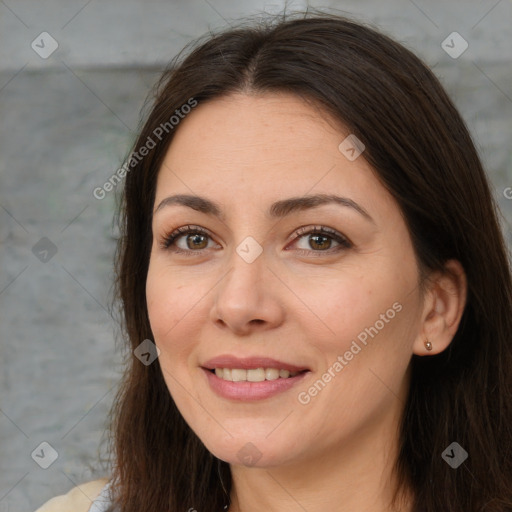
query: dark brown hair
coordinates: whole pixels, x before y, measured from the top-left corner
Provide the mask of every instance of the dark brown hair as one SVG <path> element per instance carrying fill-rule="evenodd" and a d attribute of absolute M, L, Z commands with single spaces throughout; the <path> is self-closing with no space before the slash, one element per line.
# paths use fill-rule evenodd
<path fill-rule="evenodd" d="M 140 151 L 157 127 L 169 121 L 170 116 L 192 98 L 201 103 L 237 92 L 251 93 L 286 92 L 303 97 L 349 128 L 367 147 L 363 155 L 399 205 L 410 232 L 422 277 L 432 270 L 443 270 L 447 259 L 460 260 L 468 279 L 468 297 L 460 326 L 450 346 L 440 354 L 427 357 L 412 356 L 411 384 L 400 427 L 400 450 L 395 469 L 399 483 L 396 496 L 405 488 L 413 490 L 414 510 L 464 512 L 512 510 L 512 282 L 505 244 L 499 227 L 498 214 L 482 165 L 465 123 L 433 73 L 411 51 L 372 28 L 332 14 L 310 13 L 244 24 L 198 41 L 184 57 L 180 52 L 159 82 L 151 111 L 132 150 Z M 124 334 L 131 355 L 112 413 L 113 484 L 116 509 L 125 512 L 184 512 L 190 510 L 220 512 L 229 501 L 231 478 L 229 465 L 213 456 L 181 417 L 166 386 L 158 361 L 145 367 L 131 353 L 144 339 L 153 339 L 148 318 L 145 288 L 152 241 L 152 214 L 158 170 L 179 125 L 168 132 L 146 156 L 129 168 L 119 211 L 121 235 L 116 256 L 117 272 L 116 289 L 122 311 Z M 455 440 L 470 454 L 467 460 L 454 470 L 441 457 L 442 452 Z"/>

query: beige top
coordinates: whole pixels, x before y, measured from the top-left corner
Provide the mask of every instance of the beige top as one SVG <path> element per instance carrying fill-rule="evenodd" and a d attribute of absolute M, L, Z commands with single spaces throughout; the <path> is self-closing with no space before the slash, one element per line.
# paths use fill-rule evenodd
<path fill-rule="evenodd" d="M 109 480 L 105 478 L 85 483 L 73 488 L 66 494 L 52 498 L 35 511 L 37 512 L 88 512 L 95 498 L 97 498 L 103 488 Z"/>

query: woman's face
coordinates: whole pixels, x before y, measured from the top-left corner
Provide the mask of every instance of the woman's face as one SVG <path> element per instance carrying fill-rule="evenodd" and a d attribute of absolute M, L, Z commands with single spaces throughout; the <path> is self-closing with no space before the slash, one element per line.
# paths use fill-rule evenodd
<path fill-rule="evenodd" d="M 418 271 L 411 240 L 396 202 L 380 183 L 350 138 L 317 110 L 294 95 L 250 95 L 237 94 L 200 105 L 181 122 L 159 172 L 153 218 L 153 242 L 146 288 L 149 317 L 154 339 L 161 352 L 159 360 L 168 389 L 187 423 L 216 457 L 235 465 L 274 466 L 313 459 L 323 453 L 335 453 L 365 438 L 386 440 L 393 434 L 408 386 L 408 368 L 415 340 L 420 336 L 422 304 L 418 283 Z M 166 238 L 174 232 L 178 236 L 166 247 Z M 323 201 L 338 196 L 338 201 Z"/>

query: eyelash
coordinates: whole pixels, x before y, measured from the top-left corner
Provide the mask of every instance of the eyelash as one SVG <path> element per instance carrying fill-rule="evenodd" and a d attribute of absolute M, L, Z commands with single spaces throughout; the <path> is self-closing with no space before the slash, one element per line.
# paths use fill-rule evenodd
<path fill-rule="evenodd" d="M 334 253 L 351 248 L 352 244 L 347 238 L 338 232 L 330 228 L 323 226 L 316 226 L 312 227 L 302 227 L 297 229 L 294 234 L 299 238 L 312 234 L 319 234 L 326 235 L 333 240 L 341 244 L 333 249 L 323 250 L 313 250 L 297 249 L 300 255 L 309 255 L 314 254 L 321 256 Z M 163 249 L 170 250 L 175 253 L 182 254 L 189 256 L 194 256 L 202 253 L 206 249 L 201 249 L 196 251 L 192 250 L 184 250 L 175 246 L 175 241 L 183 235 L 194 234 L 198 234 L 205 235 L 212 238 L 209 232 L 205 229 L 198 226 L 189 225 L 178 228 L 164 238 L 159 246 Z"/>

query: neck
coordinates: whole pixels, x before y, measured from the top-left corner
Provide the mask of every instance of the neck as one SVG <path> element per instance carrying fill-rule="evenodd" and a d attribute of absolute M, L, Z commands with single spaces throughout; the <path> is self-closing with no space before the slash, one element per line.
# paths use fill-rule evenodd
<path fill-rule="evenodd" d="M 385 418 L 380 417 L 371 425 L 324 451 L 289 464 L 265 468 L 237 466 L 231 465 L 232 479 L 232 487 L 230 512 L 258 512 L 262 510 L 270 512 L 295 511 L 322 512 L 329 509 L 338 512 L 412 512 L 412 494 L 406 490 L 401 503 L 391 507 L 392 497 L 396 484 L 393 468 L 398 452 L 398 409 L 387 413 Z"/>

